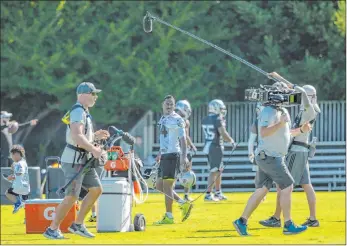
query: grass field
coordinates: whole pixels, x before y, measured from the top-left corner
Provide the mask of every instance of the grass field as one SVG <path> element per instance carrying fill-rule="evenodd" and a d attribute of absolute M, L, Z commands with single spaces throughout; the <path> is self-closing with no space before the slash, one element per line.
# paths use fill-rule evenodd
<path fill-rule="evenodd" d="M 180 222 L 180 213 L 176 204 L 174 208 L 174 215 L 176 219 L 176 224 L 172 225 L 152 226 L 153 222 L 160 219 L 164 212 L 163 195 L 157 194 L 151 194 L 145 204 L 139 205 L 134 208 L 133 213 L 143 213 L 147 221 L 147 227 L 145 232 L 113 233 L 97 233 L 95 239 L 88 239 L 72 234 L 64 234 L 67 239 L 61 240 L 47 240 L 40 234 L 25 234 L 25 227 L 23 223 L 24 209 L 12 216 L 12 206 L 5 205 L 1 206 L 1 244 L 346 244 L 346 225 L 345 192 L 317 192 L 317 212 L 321 226 L 317 228 L 310 228 L 302 234 L 288 236 L 282 235 L 282 228 L 266 228 L 259 225 L 258 221 L 272 215 L 275 203 L 275 193 L 268 194 L 266 201 L 261 204 L 251 217 L 248 224 L 250 237 L 239 237 L 231 222 L 240 216 L 250 193 L 232 193 L 226 194 L 230 200 L 224 202 L 216 203 L 205 203 L 202 197 L 196 201 L 190 218 L 185 223 Z M 308 217 L 308 209 L 305 194 L 301 192 L 293 192 L 292 217 L 296 223 L 302 223 Z M 96 233 L 96 223 L 85 222 L 91 232 Z M 197 197 L 198 193 L 192 196 Z"/>

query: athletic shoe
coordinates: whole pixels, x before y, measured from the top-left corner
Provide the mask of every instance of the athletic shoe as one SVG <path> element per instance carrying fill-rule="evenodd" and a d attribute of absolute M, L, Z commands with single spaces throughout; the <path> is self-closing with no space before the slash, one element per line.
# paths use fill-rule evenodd
<path fill-rule="evenodd" d="M 309 217 L 306 222 L 302 224 L 302 226 L 313 227 L 319 227 L 319 225 L 320 225 L 318 220 L 311 220 Z"/>
<path fill-rule="evenodd" d="M 227 200 L 227 197 L 225 196 L 220 192 L 219 193 L 215 193 L 214 196 L 214 197 L 221 201 L 222 200 Z"/>
<path fill-rule="evenodd" d="M 163 218 L 162 219 L 162 220 L 155 222 L 152 224 L 155 225 L 170 224 L 174 224 L 174 219 L 172 218 L 167 217 L 166 213 Z"/>
<path fill-rule="evenodd" d="M 20 208 L 24 207 L 24 203 L 20 202 L 16 202 L 14 205 L 14 207 L 13 214 L 17 213 L 20 209 Z"/>
<path fill-rule="evenodd" d="M 243 223 L 240 219 L 238 219 L 233 222 L 233 225 L 238 233 L 239 233 L 240 236 L 249 236 L 248 232 L 247 231 L 247 225 Z"/>
<path fill-rule="evenodd" d="M 189 195 L 184 195 L 184 200 L 190 202 L 194 200 L 190 198 Z"/>
<path fill-rule="evenodd" d="M 259 221 L 259 225 L 260 224 L 266 227 L 281 227 L 281 220 L 276 218 L 273 216 L 272 215 L 269 219 L 265 220 Z"/>
<path fill-rule="evenodd" d="M 91 215 L 88 221 L 91 222 L 96 222 L 97 220 L 97 216 L 95 216 Z"/>
<path fill-rule="evenodd" d="M 43 232 L 43 236 L 49 239 L 64 239 L 64 237 L 60 230 L 59 229 L 53 230 L 52 229 L 48 227 L 44 233 Z"/>
<path fill-rule="evenodd" d="M 186 202 L 182 204 L 181 203 L 180 207 L 182 215 L 182 222 L 184 222 L 190 215 L 191 209 L 193 208 L 193 204 L 190 203 L 190 202 Z"/>
<path fill-rule="evenodd" d="M 212 201 L 217 202 L 220 200 L 211 194 L 206 194 L 204 200 L 205 201 Z"/>
<path fill-rule="evenodd" d="M 290 225 L 288 226 L 285 225 L 283 229 L 283 234 L 288 235 L 297 234 L 302 232 L 306 230 L 307 230 L 307 226 L 297 226 L 291 221 L 290 220 Z"/>
<path fill-rule="evenodd" d="M 80 224 L 72 223 L 72 224 L 68 229 L 70 232 L 84 237 L 91 238 L 95 237 L 95 235 L 89 232 L 85 226 L 84 224 Z"/>

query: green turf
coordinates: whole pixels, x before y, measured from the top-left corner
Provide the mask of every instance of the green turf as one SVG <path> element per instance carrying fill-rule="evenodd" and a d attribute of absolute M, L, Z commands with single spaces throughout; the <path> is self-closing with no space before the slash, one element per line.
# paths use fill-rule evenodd
<path fill-rule="evenodd" d="M 47 240 L 40 234 L 25 234 L 25 227 L 23 223 L 24 209 L 12 216 L 12 206 L 1 206 L 1 244 L 346 244 L 345 192 L 317 192 L 317 213 L 321 226 L 317 228 L 310 228 L 302 234 L 288 236 L 282 235 L 282 228 L 265 228 L 258 224 L 258 221 L 272 215 L 275 203 L 275 193 L 268 194 L 266 201 L 261 204 L 251 217 L 248 224 L 251 237 L 239 237 L 231 222 L 239 217 L 251 193 L 232 193 L 226 194 L 230 200 L 217 203 L 207 203 L 203 201 L 203 197 L 196 201 L 190 218 L 185 223 L 180 222 L 180 211 L 175 203 L 174 208 L 174 213 L 176 224 L 172 225 L 152 226 L 153 222 L 160 219 L 164 212 L 163 195 L 157 194 L 151 194 L 145 204 L 134 207 L 134 213 L 143 213 L 147 221 L 147 227 L 145 232 L 110 233 L 96 233 L 96 228 L 96 223 L 85 222 L 87 226 L 97 237 L 93 239 L 88 239 L 75 235 L 65 233 L 65 240 Z M 296 223 L 302 223 L 308 216 L 308 208 L 305 194 L 301 192 L 293 192 L 292 217 Z M 192 196 L 197 197 L 198 193 Z"/>

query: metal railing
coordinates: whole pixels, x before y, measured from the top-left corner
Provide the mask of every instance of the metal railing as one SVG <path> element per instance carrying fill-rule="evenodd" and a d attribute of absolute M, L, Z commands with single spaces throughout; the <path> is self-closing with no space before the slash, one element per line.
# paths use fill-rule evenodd
<path fill-rule="evenodd" d="M 346 141 L 345 128 L 346 130 L 346 119 L 345 115 L 346 109 L 346 101 L 323 101 L 318 103 L 322 113 L 318 115 L 312 135 L 317 137 L 319 142 L 340 141 Z M 255 103 L 243 102 L 233 102 L 231 103 L 226 103 L 228 112 L 226 116 L 227 125 L 226 126 L 227 130 L 236 142 L 244 142 L 248 141 L 249 133 L 249 128 L 255 118 Z M 207 103 L 197 108 L 194 108 L 190 119 L 191 126 L 190 127 L 190 135 L 194 143 L 203 143 L 204 139 L 201 123 L 202 118 L 207 115 Z M 299 111 L 299 106 L 287 108 L 291 116 L 292 122 Z M 157 143 L 159 138 L 159 133 L 154 125 L 154 143 Z M 156 122 L 160 119 L 161 113 L 153 113 L 154 122 Z"/>

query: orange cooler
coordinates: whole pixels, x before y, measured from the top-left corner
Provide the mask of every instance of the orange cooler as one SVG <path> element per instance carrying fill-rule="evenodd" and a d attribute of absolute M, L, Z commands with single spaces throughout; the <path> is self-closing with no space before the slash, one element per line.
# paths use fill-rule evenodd
<path fill-rule="evenodd" d="M 55 214 L 55 210 L 58 205 L 64 200 L 62 199 L 35 199 L 31 200 L 27 200 L 25 203 L 26 230 L 26 234 L 33 233 L 43 233 L 51 223 L 54 218 Z M 78 207 L 77 202 L 70 210 L 60 226 L 60 230 L 65 233 L 68 232 L 68 228 L 75 220 L 77 216 Z"/>

